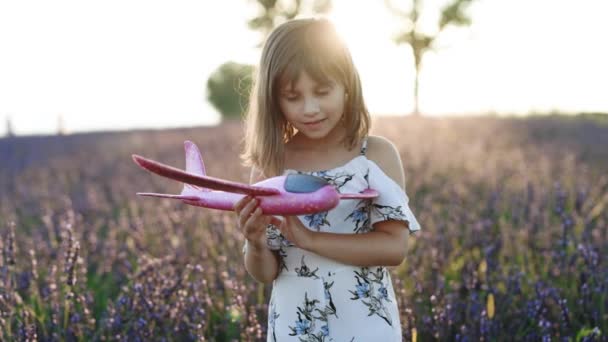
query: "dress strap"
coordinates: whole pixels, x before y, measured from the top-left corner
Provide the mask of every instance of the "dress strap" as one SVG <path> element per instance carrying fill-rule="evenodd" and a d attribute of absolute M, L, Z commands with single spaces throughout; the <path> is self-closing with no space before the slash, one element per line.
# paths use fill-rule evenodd
<path fill-rule="evenodd" d="M 365 155 L 366 154 L 367 146 L 367 141 L 368 137 L 366 135 L 363 140 L 362 146 L 360 152 L 361 155 Z"/>

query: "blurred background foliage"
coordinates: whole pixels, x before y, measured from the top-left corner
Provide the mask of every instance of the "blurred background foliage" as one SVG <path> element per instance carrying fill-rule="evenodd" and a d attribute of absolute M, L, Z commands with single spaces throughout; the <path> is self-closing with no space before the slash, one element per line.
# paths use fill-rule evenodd
<path fill-rule="evenodd" d="M 136 197 L 138 191 L 179 193 L 182 185 L 141 171 L 129 158 L 132 152 L 183 168 L 183 140 L 190 139 L 200 146 L 209 175 L 246 182 L 250 171 L 238 164 L 242 133 L 240 122 L 231 119 L 216 127 L 79 134 L 63 136 L 17 137 L 0 139 L 0 250 L 0 340 L 55 340 L 262 341 L 265 337 L 269 287 L 256 283 L 243 268 L 241 249 L 243 241 L 232 213 L 196 208 L 168 200 Z M 406 262 L 392 269 L 405 340 L 605 340 L 608 323 L 608 172 L 608 126 L 604 115 L 556 116 L 516 118 L 453 118 L 375 117 L 372 134 L 381 134 L 394 141 L 401 154 L 411 206 L 422 226 L 422 231 L 410 240 Z"/>
<path fill-rule="evenodd" d="M 229 61 L 219 66 L 212 74 L 207 82 L 208 100 L 218 111 L 224 119 L 239 117 L 245 111 L 252 85 L 255 69 L 254 65 L 245 64 Z M 256 47 L 261 48 L 265 39 L 274 27 L 299 15 L 316 15 L 326 13 L 331 9 L 331 0 L 314 0 L 310 1 L 294 0 L 249 0 L 249 2 L 257 4 L 258 13 L 248 21 L 248 27 L 260 33 L 261 39 Z"/>
<path fill-rule="evenodd" d="M 240 119 L 242 115 L 247 108 L 254 75 L 254 66 L 245 64 L 241 64 L 234 62 L 226 62 L 213 72 L 207 82 L 207 92 L 208 100 L 222 115 L 222 119 Z"/>

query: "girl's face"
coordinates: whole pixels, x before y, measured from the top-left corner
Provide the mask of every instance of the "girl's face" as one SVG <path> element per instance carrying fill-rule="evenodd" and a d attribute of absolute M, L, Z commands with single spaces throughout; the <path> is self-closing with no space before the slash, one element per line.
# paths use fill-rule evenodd
<path fill-rule="evenodd" d="M 303 70 L 298 77 L 297 82 L 293 82 L 281 85 L 279 92 L 279 106 L 286 120 L 292 124 L 300 133 L 304 134 L 307 138 L 316 140 L 328 137 L 332 133 L 334 133 L 342 127 L 341 121 L 344 111 L 346 94 L 344 86 L 330 77 L 327 83 L 319 83 L 312 78 Z"/>

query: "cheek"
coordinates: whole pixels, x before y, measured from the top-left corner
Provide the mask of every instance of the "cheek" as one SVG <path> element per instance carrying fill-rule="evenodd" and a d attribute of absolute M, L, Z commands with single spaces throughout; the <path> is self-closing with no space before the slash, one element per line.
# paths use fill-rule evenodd
<path fill-rule="evenodd" d="M 327 98 L 325 102 L 325 106 L 326 111 L 333 113 L 341 114 L 344 110 L 345 104 L 343 97 L 338 94 Z"/>
<path fill-rule="evenodd" d="M 297 117 L 297 111 L 294 107 L 294 106 L 289 104 L 285 104 L 285 105 L 280 106 L 281 112 L 282 112 L 284 117 L 289 121 L 294 121 Z"/>
<path fill-rule="evenodd" d="M 279 101 L 279 108 L 281 112 L 287 118 L 292 117 L 294 112 L 293 107 L 289 102 L 283 101 Z"/>

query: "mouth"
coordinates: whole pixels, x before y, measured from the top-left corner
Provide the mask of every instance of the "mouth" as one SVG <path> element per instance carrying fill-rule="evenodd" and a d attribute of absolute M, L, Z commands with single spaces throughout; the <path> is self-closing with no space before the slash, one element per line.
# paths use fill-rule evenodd
<path fill-rule="evenodd" d="M 322 119 L 320 120 L 308 122 L 303 123 L 306 125 L 314 125 L 322 122 L 327 119 Z"/>

